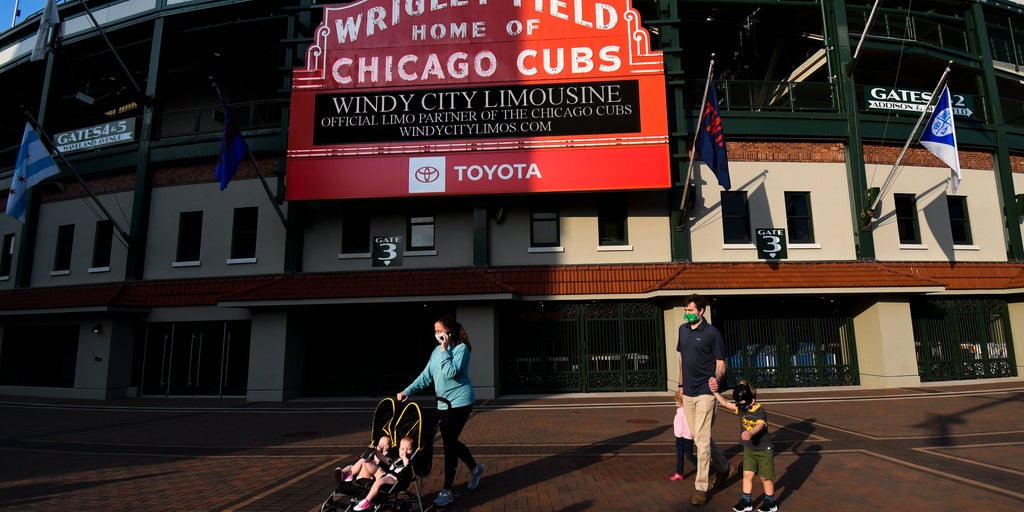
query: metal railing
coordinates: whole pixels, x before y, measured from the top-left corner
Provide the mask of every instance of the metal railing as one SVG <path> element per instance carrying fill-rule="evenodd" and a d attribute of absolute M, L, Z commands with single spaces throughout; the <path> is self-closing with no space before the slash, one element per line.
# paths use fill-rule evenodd
<path fill-rule="evenodd" d="M 925 18 L 893 13 L 882 13 L 877 15 L 868 35 L 876 37 L 927 44 L 941 49 L 968 52 L 969 48 L 965 21 L 963 26 L 959 27 Z M 850 13 L 848 21 L 848 29 L 852 38 L 857 38 L 862 34 L 867 23 L 869 12 L 865 10 L 858 10 Z"/>
<path fill-rule="evenodd" d="M 189 109 L 163 111 L 156 117 L 155 136 L 156 140 L 174 137 L 191 136 L 223 132 L 224 112 L 220 105 Z M 282 111 L 280 103 L 276 99 L 250 102 L 229 104 L 232 116 L 238 127 L 242 130 L 279 127 L 281 123 Z"/>

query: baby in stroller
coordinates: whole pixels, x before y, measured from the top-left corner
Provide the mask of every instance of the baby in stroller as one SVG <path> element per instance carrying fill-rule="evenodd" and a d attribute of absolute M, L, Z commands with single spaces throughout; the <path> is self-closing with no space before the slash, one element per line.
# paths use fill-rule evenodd
<path fill-rule="evenodd" d="M 386 469 L 379 466 L 374 475 L 374 481 L 366 495 L 352 510 L 359 511 L 367 510 L 374 506 L 374 500 L 380 491 L 381 487 L 385 485 L 389 485 L 393 487 L 398 483 L 399 479 L 406 470 L 411 471 L 411 458 L 414 453 L 414 439 L 409 436 L 405 436 L 400 441 L 397 458 L 393 460 L 389 460 L 389 465 Z"/>
<path fill-rule="evenodd" d="M 390 435 L 382 435 L 378 441 L 377 445 L 369 447 L 356 462 L 343 468 L 339 467 L 334 469 L 334 477 L 337 483 L 350 482 L 356 479 L 373 479 L 381 466 L 391 465 L 391 458 L 389 452 L 392 446 L 392 441 Z"/>
<path fill-rule="evenodd" d="M 377 405 L 371 435 L 371 444 L 353 464 L 334 469 L 334 478 L 339 484 L 319 509 L 323 512 L 340 510 L 345 511 L 383 510 L 404 511 L 424 510 L 422 502 L 421 479 L 429 474 L 432 455 L 429 444 L 434 436 L 429 431 L 425 437 L 422 430 L 423 416 L 419 406 L 413 402 L 407 403 L 398 416 L 394 399 L 385 398 Z M 396 438 L 401 440 L 397 449 L 390 444 Z"/>

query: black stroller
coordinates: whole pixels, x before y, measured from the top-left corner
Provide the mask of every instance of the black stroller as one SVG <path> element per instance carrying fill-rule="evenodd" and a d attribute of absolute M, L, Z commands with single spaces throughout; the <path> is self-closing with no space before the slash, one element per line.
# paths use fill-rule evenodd
<path fill-rule="evenodd" d="M 373 450 L 382 436 L 390 436 L 394 445 L 388 454 L 389 458 L 397 457 L 397 448 L 399 440 L 407 436 L 413 440 L 413 452 L 410 458 L 411 468 L 398 474 L 396 483 L 382 485 L 373 500 L 371 510 L 375 511 L 390 510 L 397 512 L 408 511 L 423 511 L 422 481 L 430 472 L 433 457 L 432 446 L 437 423 L 432 421 L 430 431 L 424 432 L 424 413 L 416 402 L 408 401 L 399 413 L 395 399 L 385 398 L 378 403 L 374 415 L 371 433 L 370 446 L 359 458 L 372 457 Z M 367 495 L 374 480 L 365 478 L 357 478 L 349 482 L 341 482 L 321 506 L 321 512 L 338 511 L 351 511 Z"/>

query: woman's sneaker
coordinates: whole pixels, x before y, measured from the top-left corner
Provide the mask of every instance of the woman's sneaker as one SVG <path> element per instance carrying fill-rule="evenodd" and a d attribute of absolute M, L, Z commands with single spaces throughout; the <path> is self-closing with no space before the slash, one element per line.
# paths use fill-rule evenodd
<path fill-rule="evenodd" d="M 480 479 L 486 468 L 484 464 L 479 464 L 472 469 L 469 477 L 469 481 L 467 487 L 470 490 L 474 490 L 480 484 Z"/>
<path fill-rule="evenodd" d="M 453 502 L 453 497 L 450 489 L 442 489 L 437 496 L 433 502 L 437 506 L 442 507 L 447 505 Z"/>

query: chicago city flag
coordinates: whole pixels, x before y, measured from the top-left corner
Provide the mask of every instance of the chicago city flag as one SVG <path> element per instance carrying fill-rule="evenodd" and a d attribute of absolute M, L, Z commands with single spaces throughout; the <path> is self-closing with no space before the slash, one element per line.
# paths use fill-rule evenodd
<path fill-rule="evenodd" d="M 955 194 L 961 180 L 961 174 L 951 101 L 948 86 L 944 86 L 943 90 L 925 129 L 920 138 L 920 143 L 951 168 L 952 190 Z"/>
<path fill-rule="evenodd" d="M 25 212 L 28 189 L 49 177 L 58 174 L 60 170 L 50 154 L 30 124 L 26 123 L 23 138 L 16 161 L 16 165 L 11 180 L 9 195 L 7 202 L 6 213 L 22 222 L 25 222 Z"/>

